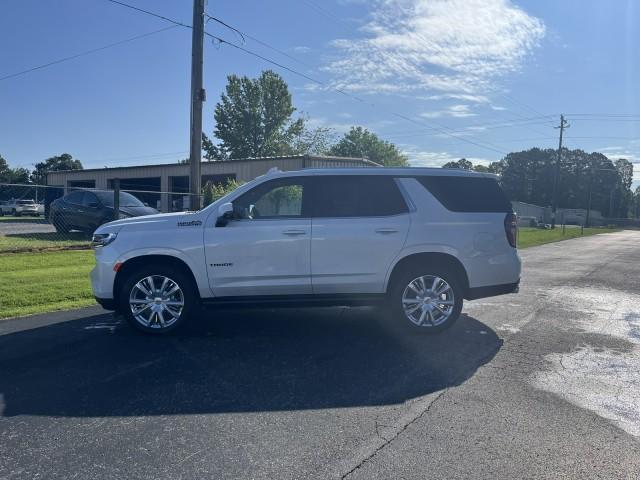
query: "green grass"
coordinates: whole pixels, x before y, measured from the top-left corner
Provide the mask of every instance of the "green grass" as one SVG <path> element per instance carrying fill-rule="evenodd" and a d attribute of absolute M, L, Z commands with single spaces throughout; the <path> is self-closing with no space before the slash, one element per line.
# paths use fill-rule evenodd
<path fill-rule="evenodd" d="M 571 227 L 566 228 L 563 235 L 562 227 L 550 230 L 524 227 L 519 229 L 518 248 L 524 248 L 580 237 L 581 235 L 581 228 Z M 619 230 L 608 228 L 584 228 L 584 236 L 588 236 L 597 234 L 614 232 Z"/>
<path fill-rule="evenodd" d="M 38 313 L 77 308 L 95 304 L 91 290 L 88 275 L 94 264 L 93 251 L 70 251 L 10 254 L 0 254 L 0 319 Z"/>
<path fill-rule="evenodd" d="M 23 223 L 47 223 L 42 215 L 38 216 L 16 216 L 4 215 L 0 217 L 0 221 L 14 222 Z"/>
<path fill-rule="evenodd" d="M 78 232 L 65 233 L 50 232 L 52 233 L 31 233 L 0 235 L 0 253 L 14 253 L 35 251 L 48 250 L 80 248 L 90 248 L 90 242 L 89 238 L 86 234 Z"/>

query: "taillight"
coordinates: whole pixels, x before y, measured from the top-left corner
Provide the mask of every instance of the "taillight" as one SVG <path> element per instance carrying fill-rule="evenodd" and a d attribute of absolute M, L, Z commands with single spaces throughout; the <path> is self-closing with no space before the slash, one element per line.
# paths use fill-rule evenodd
<path fill-rule="evenodd" d="M 518 229 L 517 216 L 513 213 L 507 213 L 504 222 L 505 231 L 507 239 L 509 243 L 513 248 L 517 248 L 517 239 Z"/>

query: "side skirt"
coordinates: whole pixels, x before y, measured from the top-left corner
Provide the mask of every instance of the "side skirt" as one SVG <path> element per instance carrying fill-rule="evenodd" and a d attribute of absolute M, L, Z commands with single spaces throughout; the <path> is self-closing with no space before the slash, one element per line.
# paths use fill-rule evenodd
<path fill-rule="evenodd" d="M 281 295 L 259 296 L 223 297 L 203 298 L 202 301 L 203 306 L 209 308 L 259 308 L 261 307 L 284 308 L 322 307 L 335 306 L 374 306 L 381 305 L 385 302 L 386 295 L 382 294 L 359 294 L 315 295 L 312 294 L 308 295 Z"/>

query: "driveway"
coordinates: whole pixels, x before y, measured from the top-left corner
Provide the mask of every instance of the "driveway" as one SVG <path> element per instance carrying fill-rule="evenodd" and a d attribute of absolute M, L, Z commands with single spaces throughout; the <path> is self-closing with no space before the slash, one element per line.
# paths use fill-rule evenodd
<path fill-rule="evenodd" d="M 341 478 L 358 479 L 397 478 L 639 478 L 640 469 L 640 232 L 624 232 L 594 236 L 523 250 L 524 276 L 520 294 L 468 302 L 463 315 L 454 327 L 439 337 L 407 338 L 392 335 L 369 309 L 279 310 L 212 313 L 179 336 L 153 339 L 135 333 L 98 308 L 0 322 L 0 479 L 59 479 Z"/>

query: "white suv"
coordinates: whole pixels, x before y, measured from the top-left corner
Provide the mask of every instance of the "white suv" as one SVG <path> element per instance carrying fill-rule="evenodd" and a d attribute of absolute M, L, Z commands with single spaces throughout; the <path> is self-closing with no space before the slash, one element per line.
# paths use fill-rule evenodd
<path fill-rule="evenodd" d="M 133 326 L 146 332 L 165 333 L 175 329 L 200 309 L 200 305 L 380 305 L 386 307 L 396 325 L 430 334 L 448 328 L 460 314 L 463 300 L 518 292 L 521 264 L 516 248 L 517 220 L 494 175 L 443 169 L 368 169 L 362 168 L 271 172 L 244 185 L 198 212 L 162 214 L 120 220 L 100 226 L 93 237 L 97 265 L 91 273 L 93 292 L 101 306 L 120 311 Z"/>

